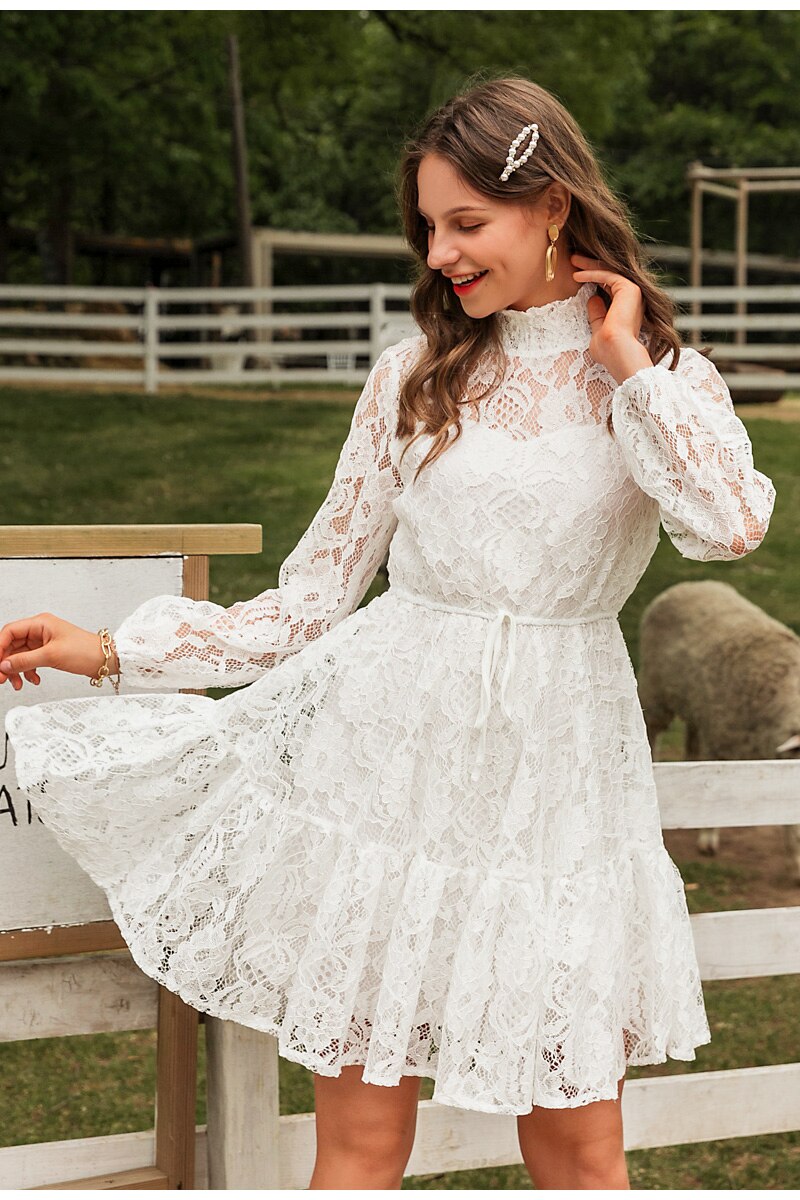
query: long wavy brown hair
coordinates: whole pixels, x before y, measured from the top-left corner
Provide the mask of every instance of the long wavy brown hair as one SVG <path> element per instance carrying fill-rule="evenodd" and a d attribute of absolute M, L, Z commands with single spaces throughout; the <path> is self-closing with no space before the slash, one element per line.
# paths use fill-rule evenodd
<path fill-rule="evenodd" d="M 441 272 L 428 267 L 428 224 L 418 210 L 417 176 L 421 160 L 432 152 L 447 159 L 468 186 L 493 202 L 536 205 L 554 180 L 562 183 L 571 195 L 570 213 L 558 241 L 562 254 L 580 253 L 600 260 L 638 285 L 643 297 L 643 329 L 652 361 L 657 362 L 672 350 L 671 370 L 678 365 L 681 344 L 674 326 L 676 305 L 646 264 L 630 212 L 604 180 L 592 149 L 574 119 L 551 93 L 526 78 L 512 75 L 481 82 L 447 101 L 423 121 L 405 145 L 396 180 L 396 193 L 406 238 L 417 259 L 412 274 L 411 313 L 427 339 L 427 348 L 413 365 L 400 387 L 397 435 L 402 438 L 414 433 L 403 452 L 419 437 L 430 433 L 434 439 L 416 474 L 446 450 L 451 425 L 461 434 L 460 401 L 479 362 L 489 362 L 496 374 L 489 385 L 468 399 L 474 404 L 501 383 L 508 365 L 496 313 L 476 320 L 464 311 Z M 498 179 L 509 144 L 532 119 L 539 124 L 539 141 L 524 169 L 513 172 L 505 183 Z"/>

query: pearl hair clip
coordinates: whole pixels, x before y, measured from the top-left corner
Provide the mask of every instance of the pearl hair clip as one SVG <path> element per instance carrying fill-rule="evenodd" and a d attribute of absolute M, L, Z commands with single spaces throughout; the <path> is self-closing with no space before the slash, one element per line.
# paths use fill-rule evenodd
<path fill-rule="evenodd" d="M 506 161 L 506 167 L 499 177 L 500 181 L 506 181 L 512 172 L 522 166 L 531 155 L 537 144 L 539 136 L 537 122 L 524 127 L 510 145 Z M 515 159 L 515 152 L 528 133 L 532 134 L 530 143 L 528 147 L 519 159 Z"/>

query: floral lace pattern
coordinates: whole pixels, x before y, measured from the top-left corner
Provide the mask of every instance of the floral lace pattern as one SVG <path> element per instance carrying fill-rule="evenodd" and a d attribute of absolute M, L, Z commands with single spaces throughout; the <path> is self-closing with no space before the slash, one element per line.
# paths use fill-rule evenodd
<path fill-rule="evenodd" d="M 619 385 L 589 356 L 586 302 L 595 285 L 584 285 L 575 296 L 537 310 L 501 314 L 510 365 L 499 388 L 465 416 L 463 434 L 413 481 L 429 439 L 418 438 L 401 463 L 394 418 L 399 384 L 421 342 L 411 337 L 383 352 L 363 387 L 328 495 L 271 589 L 229 608 L 167 595 L 149 599 L 115 633 L 124 686 L 143 693 L 17 706 L 6 715 L 19 784 L 46 825 L 103 889 L 138 965 L 199 1009 L 274 1034 L 281 1054 L 325 1075 L 362 1063 L 364 1082 L 393 1087 L 404 1074 L 432 1076 L 438 1102 L 487 1112 L 520 1113 L 614 1099 L 626 1065 L 690 1059 L 710 1038 L 682 882 L 663 844 L 651 760 L 633 669 L 616 617 L 656 549 L 659 522 L 686 557 L 733 559 L 754 549 L 766 531 L 776 492 L 753 464 L 750 444 L 716 368 L 695 351 L 684 350 L 676 373 L 655 365 Z M 390 588 L 367 605 L 357 607 L 388 547 Z M 176 689 L 245 685 L 218 701 Z"/>

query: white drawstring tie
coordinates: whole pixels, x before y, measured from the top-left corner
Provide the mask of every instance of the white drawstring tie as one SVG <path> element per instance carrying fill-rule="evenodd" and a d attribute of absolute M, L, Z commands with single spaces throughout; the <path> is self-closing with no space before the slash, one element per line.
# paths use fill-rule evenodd
<path fill-rule="evenodd" d="M 491 702 L 491 689 L 494 676 L 500 657 L 503 625 L 507 616 L 509 623 L 509 631 L 507 659 L 501 682 L 500 697 L 500 704 L 506 716 L 511 720 L 513 716 L 506 703 L 506 689 L 514 667 L 516 642 L 516 619 L 514 614 L 504 608 L 500 608 L 490 623 L 484 645 L 481 669 L 482 681 L 481 700 L 474 728 L 481 730 L 477 755 L 471 774 L 471 779 L 474 783 L 479 777 L 481 767 L 485 760 L 487 725 Z"/>

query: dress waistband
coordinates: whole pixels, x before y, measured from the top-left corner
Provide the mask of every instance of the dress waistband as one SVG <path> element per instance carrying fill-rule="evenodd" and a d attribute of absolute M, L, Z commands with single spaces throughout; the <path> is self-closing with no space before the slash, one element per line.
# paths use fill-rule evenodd
<path fill-rule="evenodd" d="M 503 613 L 517 622 L 547 625 L 553 624 L 558 625 L 584 624 L 602 620 L 616 619 L 618 612 L 597 612 L 569 617 L 553 617 L 530 614 L 516 614 L 501 606 L 495 609 L 485 609 L 454 605 L 433 599 L 412 591 L 399 584 L 391 584 L 389 590 L 391 594 L 426 607 L 489 619 L 496 618 L 499 613 Z"/>
<path fill-rule="evenodd" d="M 468 608 L 430 599 L 418 593 L 412 592 L 400 585 L 391 584 L 388 591 L 396 596 L 428 608 L 480 617 L 490 621 L 484 646 L 481 667 L 482 684 L 480 705 L 474 727 L 481 729 L 477 754 L 470 778 L 474 782 L 479 778 L 480 768 L 485 760 L 485 747 L 488 716 L 491 703 L 491 687 L 501 653 L 502 628 L 507 617 L 509 624 L 508 655 L 501 682 L 500 695 L 501 707 L 508 718 L 512 719 L 512 714 L 506 704 L 506 689 L 514 669 L 516 642 L 516 628 L 518 623 L 545 625 L 569 625 L 588 624 L 604 620 L 616 620 L 618 613 L 599 612 L 571 617 L 549 617 L 514 613 L 502 606 L 493 610 Z"/>

